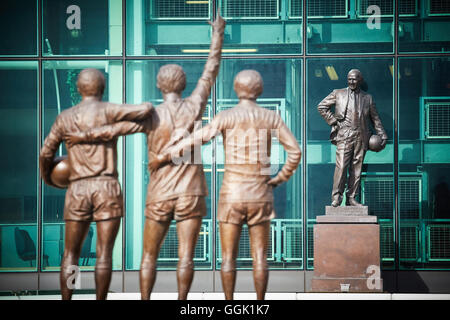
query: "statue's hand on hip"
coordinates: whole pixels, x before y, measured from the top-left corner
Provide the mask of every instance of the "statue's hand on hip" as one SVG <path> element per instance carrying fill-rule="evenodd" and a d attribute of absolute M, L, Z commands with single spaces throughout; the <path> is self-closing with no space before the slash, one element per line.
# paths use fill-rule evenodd
<path fill-rule="evenodd" d="M 335 131 L 339 131 L 341 127 L 340 128 L 340 124 L 338 120 L 336 123 L 332 125 L 332 126 Z"/>

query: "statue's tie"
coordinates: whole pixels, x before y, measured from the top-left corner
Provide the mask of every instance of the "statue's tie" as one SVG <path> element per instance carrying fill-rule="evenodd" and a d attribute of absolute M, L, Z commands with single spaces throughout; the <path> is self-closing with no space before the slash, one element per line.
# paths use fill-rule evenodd
<path fill-rule="evenodd" d="M 358 95 L 353 91 L 352 90 L 353 106 L 353 115 L 354 117 L 353 122 L 354 126 L 358 126 L 359 120 L 359 110 L 357 100 Z"/>

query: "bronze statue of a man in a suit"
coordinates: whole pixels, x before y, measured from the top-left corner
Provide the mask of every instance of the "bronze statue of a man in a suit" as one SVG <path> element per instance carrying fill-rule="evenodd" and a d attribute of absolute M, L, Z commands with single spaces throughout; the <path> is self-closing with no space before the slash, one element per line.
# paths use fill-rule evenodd
<path fill-rule="evenodd" d="M 370 120 L 376 132 L 382 140 L 381 147 L 384 148 L 387 140 L 387 136 L 380 119 L 371 95 L 365 92 L 360 89 L 363 79 L 361 72 L 356 69 L 351 69 L 347 75 L 348 84 L 347 88 L 334 90 L 324 99 L 318 104 L 318 111 L 328 124 L 332 127 L 330 137 L 331 142 L 337 146 L 336 153 L 336 163 L 332 194 L 332 206 L 336 207 L 341 204 L 347 178 L 347 168 L 349 172 L 346 197 L 346 205 L 355 206 L 361 206 L 361 204 L 355 199 L 359 192 L 360 180 L 364 157 L 367 150 L 371 132 L 369 125 Z M 331 112 L 331 106 L 335 106 L 335 113 Z"/>

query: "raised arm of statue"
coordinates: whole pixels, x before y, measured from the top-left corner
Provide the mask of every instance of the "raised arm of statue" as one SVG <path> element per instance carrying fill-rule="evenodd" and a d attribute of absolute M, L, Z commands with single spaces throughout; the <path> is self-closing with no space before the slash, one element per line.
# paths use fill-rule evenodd
<path fill-rule="evenodd" d="M 196 87 L 189 98 L 195 102 L 195 109 L 196 119 L 202 115 L 205 109 L 211 88 L 214 83 L 219 70 L 224 33 L 226 23 L 218 13 L 216 19 L 213 24 L 209 22 L 212 26 L 213 30 L 208 59 L 204 67 L 202 75 L 198 81 Z"/>

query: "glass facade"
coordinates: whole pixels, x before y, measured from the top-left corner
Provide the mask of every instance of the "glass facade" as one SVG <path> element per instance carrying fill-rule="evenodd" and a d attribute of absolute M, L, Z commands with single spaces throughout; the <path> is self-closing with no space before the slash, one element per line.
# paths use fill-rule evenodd
<path fill-rule="evenodd" d="M 436 58 L 400 58 L 399 63 L 399 179 L 400 253 L 401 269 L 445 269 L 449 267 L 450 257 L 450 208 L 449 204 L 450 194 L 449 188 L 450 178 L 450 136 L 447 128 L 450 124 L 448 108 L 450 99 L 450 85 L 448 77 L 450 70 L 450 62 L 448 57 Z"/>
<path fill-rule="evenodd" d="M 227 22 L 221 68 L 202 120 L 205 125 L 219 112 L 235 105 L 237 101 L 232 84 L 235 75 L 242 69 L 256 69 L 264 78 L 264 91 L 257 103 L 278 112 L 297 138 L 303 153 L 301 164 L 289 182 L 274 190 L 277 216 L 272 223 L 268 258 L 272 270 L 312 270 L 314 258 L 312 231 L 316 216 L 324 214 L 324 207 L 330 203 L 336 149 L 329 141 L 330 128 L 317 112 L 317 104 L 334 89 L 345 88 L 347 72 L 355 67 L 361 70 L 365 80 L 363 89 L 372 95 L 389 140 L 385 149 L 380 153 L 368 152 L 364 161 L 360 199 L 379 220 L 382 266 L 383 270 L 450 270 L 450 126 L 450 64 L 449 39 L 450 10 L 445 1 L 423 0 L 325 0 L 111 0 L 91 1 L 21 0 L 1 3 L 0 88 L 0 139 L 5 150 L 0 169 L 0 272 L 46 272 L 59 270 L 64 244 L 63 208 L 65 191 L 46 186 L 38 176 L 38 151 L 58 113 L 78 102 L 80 98 L 75 85 L 77 75 L 81 69 L 88 67 L 100 69 L 108 80 L 104 99 L 117 103 L 138 103 L 148 100 L 157 106 L 163 99 L 156 85 L 156 74 L 162 65 L 172 63 L 180 64 L 188 75 L 185 96 L 189 96 L 201 74 L 208 52 L 212 22 L 218 7 Z M 142 133 L 121 138 L 118 149 L 120 178 L 125 199 L 126 213 L 114 247 L 113 266 L 115 270 L 138 271 L 141 259 L 146 189 L 148 183 L 146 139 Z M 221 270 L 221 251 L 216 216 L 218 196 L 224 171 L 222 141 L 220 137 L 202 147 L 202 156 L 208 188 L 207 211 L 200 234 L 194 260 L 196 270 Z M 157 262 L 159 270 L 175 270 L 177 262 L 177 236 L 172 224 Z M 94 270 L 96 230 L 93 223 L 80 260 L 81 270 Z M 248 232 L 243 228 L 238 257 L 238 269 L 251 269 Z M 275 140 L 272 147 L 272 163 L 279 169 L 287 155 Z M 64 145 L 59 152 L 65 154 Z"/>
<path fill-rule="evenodd" d="M 223 51 L 224 55 L 255 54 L 284 54 L 291 53 L 296 54 L 301 52 L 301 0 L 206 0 L 196 1 L 174 0 L 132 0 L 127 2 L 127 55 L 207 55 L 211 36 L 210 28 L 206 22 L 212 20 L 215 14 L 213 8 L 220 8 L 222 17 L 228 22 L 225 30 Z"/>
<path fill-rule="evenodd" d="M 64 55 L 122 55 L 122 0 L 100 0 L 96 1 L 84 0 L 73 1 L 69 0 L 45 0 L 41 3 L 43 12 L 42 17 L 42 52 L 43 56 Z"/>
<path fill-rule="evenodd" d="M 404 0 L 399 2 L 399 12 L 400 12 L 398 29 L 399 51 L 404 53 L 411 52 L 450 52 L 450 36 L 449 32 L 444 32 L 450 29 L 450 4 L 448 1 L 430 0 L 424 1 L 416 0 Z"/>
<path fill-rule="evenodd" d="M 393 17 L 394 1 L 390 0 L 355 0 L 351 1 L 345 0 L 307 0 L 308 5 L 307 28 L 307 43 L 308 53 L 315 54 L 346 53 L 344 54 L 367 53 L 393 53 Z"/>
<path fill-rule="evenodd" d="M 38 103 L 38 61 L 0 61 L 0 78 L 2 95 L 0 95 L 1 129 L 0 140 L 4 150 L 0 167 L 1 183 L 0 196 L 0 271 L 37 271 L 38 225 L 38 191 L 39 179 L 37 159 L 38 153 Z"/>
<path fill-rule="evenodd" d="M 0 56 L 36 56 L 38 53 L 37 38 L 38 34 L 37 27 L 38 12 L 37 11 L 37 0 L 31 0 L 18 1 L 12 0 L 3 0 L 0 5 Z"/>

